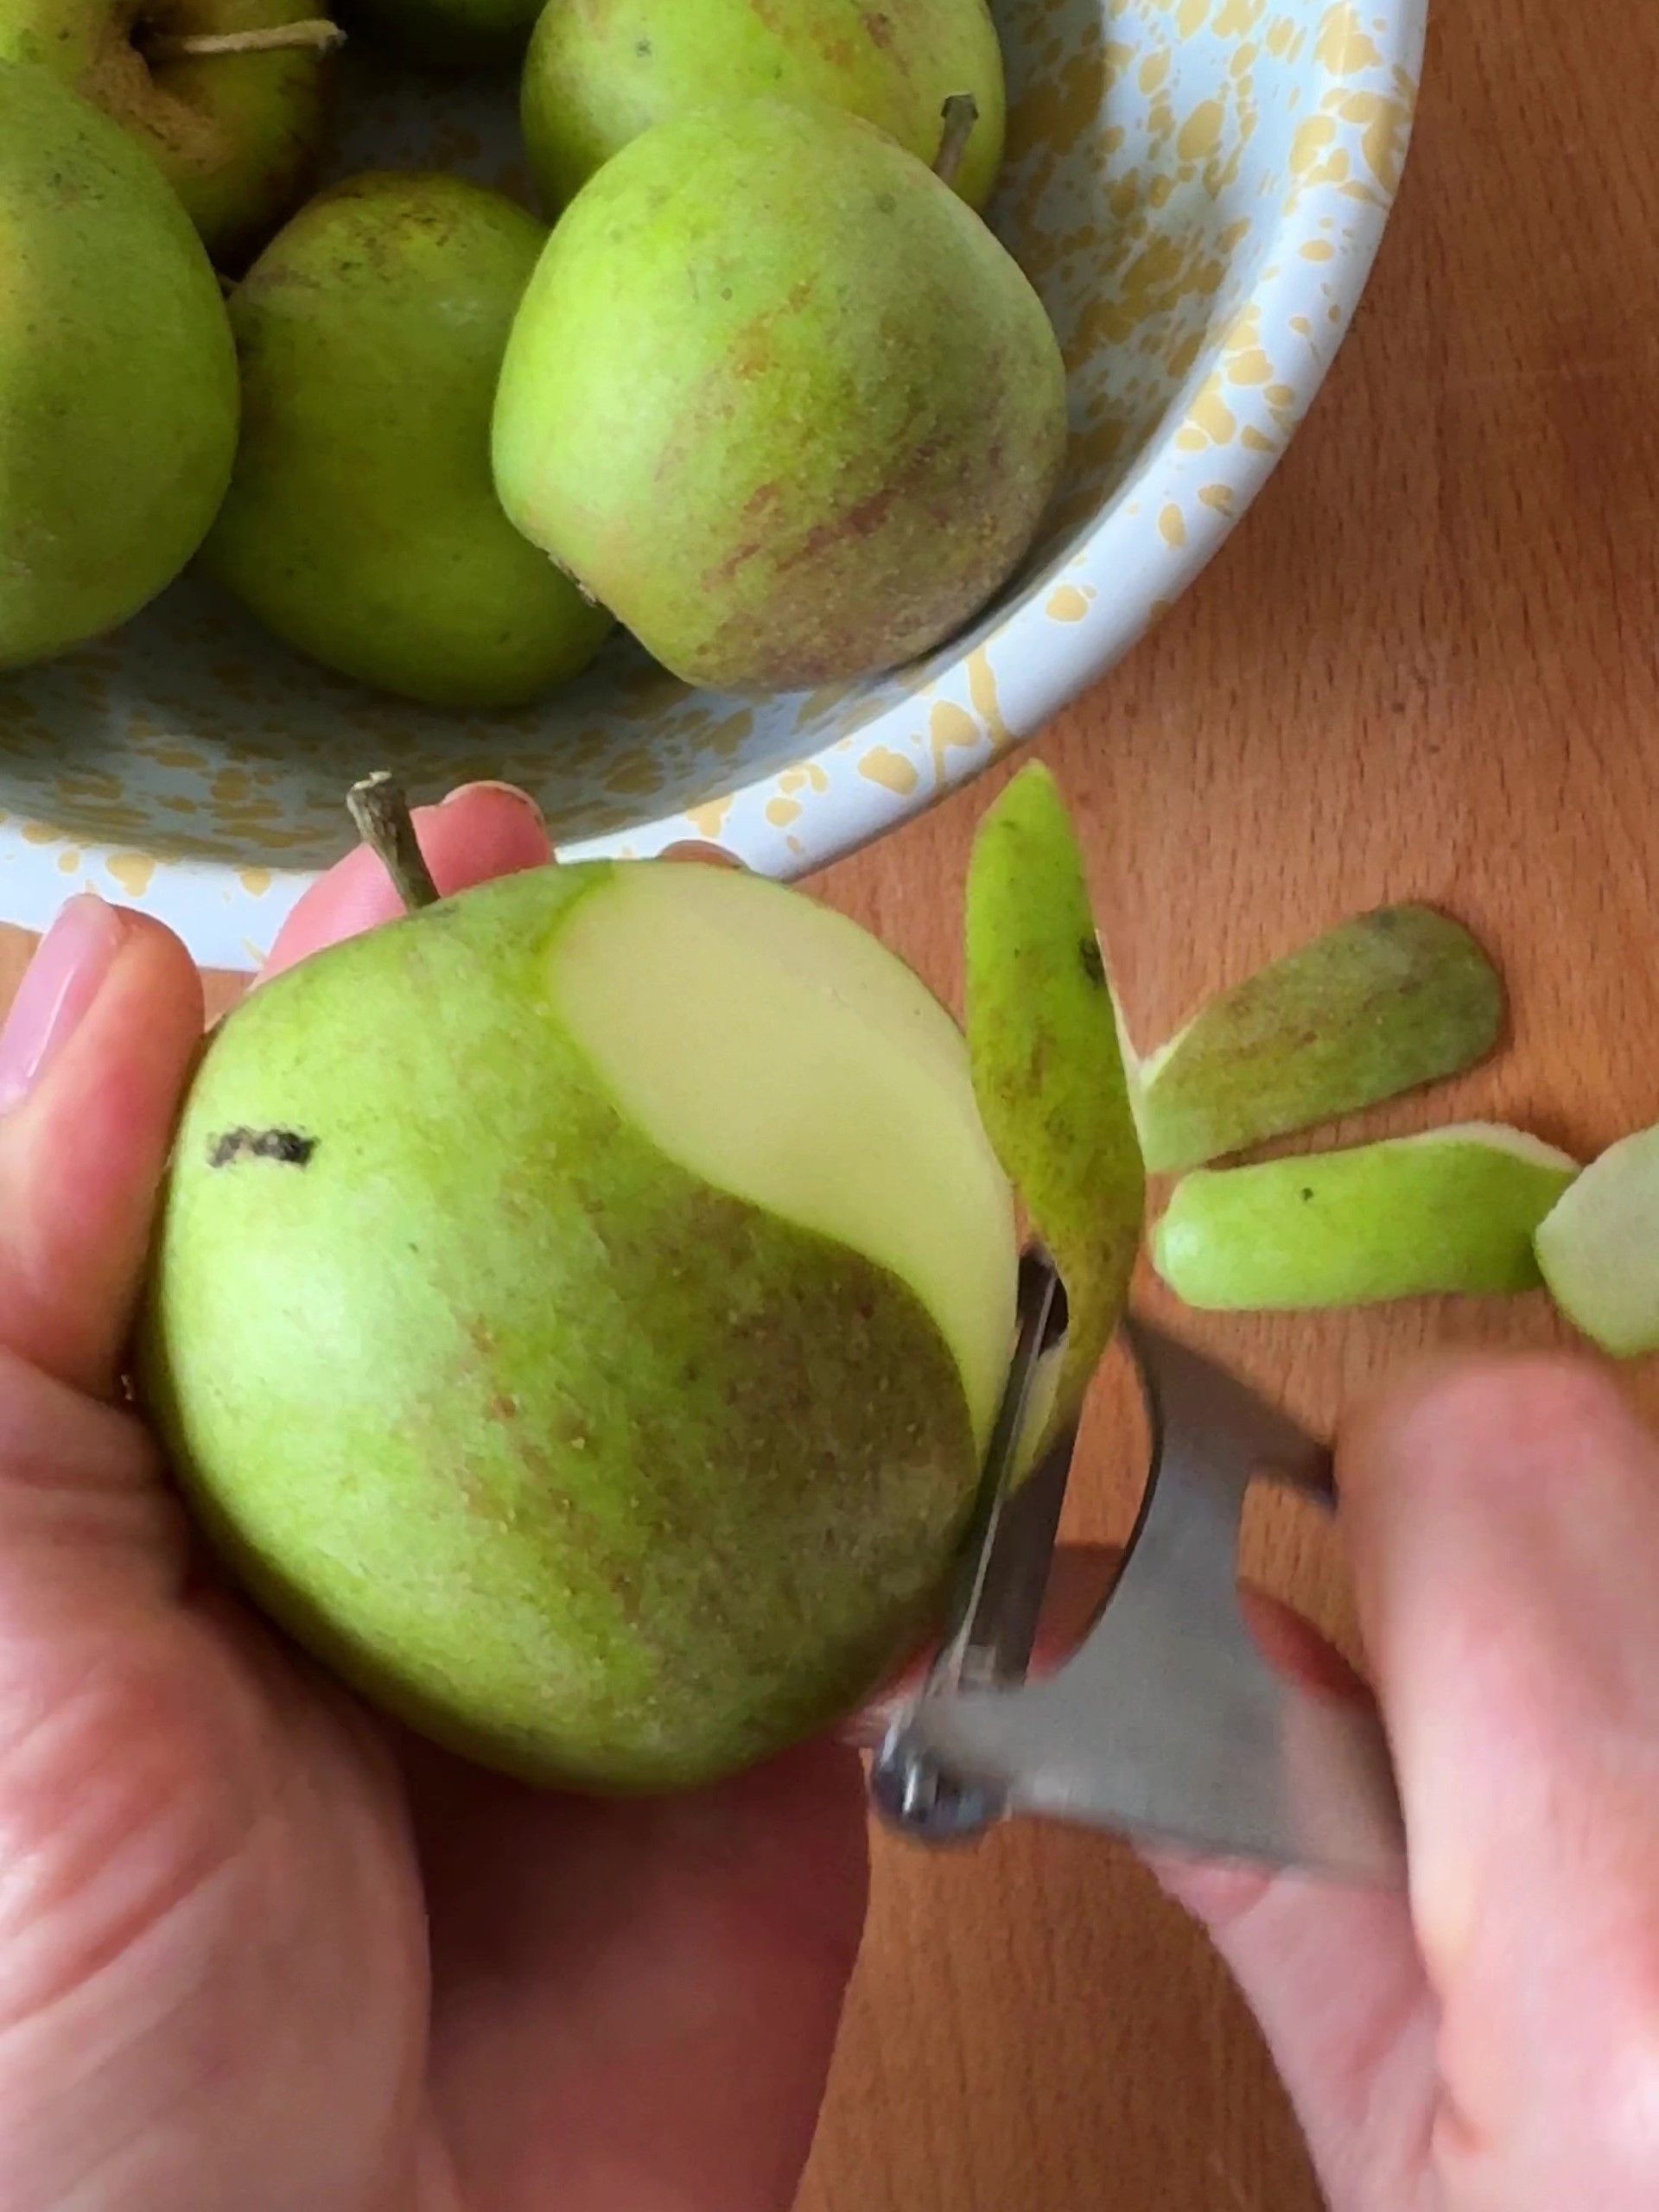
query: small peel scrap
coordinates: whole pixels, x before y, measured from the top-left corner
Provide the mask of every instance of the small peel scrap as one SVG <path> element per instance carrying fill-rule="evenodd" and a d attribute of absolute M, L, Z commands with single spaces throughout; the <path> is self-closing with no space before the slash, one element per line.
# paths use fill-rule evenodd
<path fill-rule="evenodd" d="M 1567 1155 L 1524 1133 L 1497 1124 L 1469 1122 L 1400 1139 L 1228 1169 L 1195 1171 L 1178 1184 L 1153 1236 L 1153 1260 L 1161 1279 L 1189 1306 L 1207 1310 L 1306 1310 L 1437 1294 L 1505 1294 L 1536 1288 L 1541 1281 L 1533 1236 L 1580 1171 Z"/>
<path fill-rule="evenodd" d="M 1659 1128 L 1650 1127 L 1615 1143 L 1590 1164 L 1538 1227 L 1534 1241 L 1538 1264 L 1556 1305 L 1582 1332 L 1611 1355 L 1625 1359 L 1659 1350 Z"/>
<path fill-rule="evenodd" d="M 1503 980 L 1469 931 L 1427 906 L 1406 902 L 1353 917 L 1207 1002 L 1179 1033 L 1134 1068 L 1132 1087 L 1146 1164 L 1151 1173 L 1178 1173 L 1369 1106 L 1471 1067 L 1497 1043 L 1506 1012 Z"/>
<path fill-rule="evenodd" d="M 967 1031 L 976 1099 L 993 1147 L 1060 1274 L 1068 1305 L 1068 1330 L 1044 1418 L 1023 1455 L 1029 1466 L 1077 1417 L 1090 1380 L 1122 1317 L 1145 1217 L 1145 1179 L 1115 1010 L 1088 893 L 1081 851 L 1053 777 L 1036 763 L 1014 777 L 978 826 L 967 882 Z"/>

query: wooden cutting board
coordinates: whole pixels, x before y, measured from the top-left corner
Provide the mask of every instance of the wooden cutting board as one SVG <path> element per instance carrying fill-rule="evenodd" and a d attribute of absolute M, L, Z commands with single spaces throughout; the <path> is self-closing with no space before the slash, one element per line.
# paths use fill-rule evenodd
<path fill-rule="evenodd" d="M 1585 1154 L 1659 1110 L 1659 162 L 1652 128 L 1659 12 L 1642 0 L 1440 0 L 1412 164 L 1371 292 L 1315 412 L 1225 555 L 1126 664 L 1052 728 L 1041 744 L 1085 825 L 1100 912 L 1140 1038 L 1155 1041 L 1201 996 L 1354 908 L 1412 895 L 1442 903 L 1473 925 L 1505 964 L 1515 1006 L 1508 1049 L 1455 1089 L 1357 1122 L 1345 1135 L 1418 1127 L 1455 1113 L 1508 1117 Z M 943 1862 L 878 1845 L 874 1910 L 802 2212 L 1311 2212 L 1319 2201 L 1292 2120 L 1248 2018 L 1203 1942 L 1124 1853 L 1096 1840 L 1028 1829 Z M 1563 1337 L 1542 1297 L 1473 1307 L 1448 1302 L 1310 1320 L 1227 1320 L 1197 1332 L 1314 1422 L 1331 1422 L 1344 1396 L 1429 1343 L 1551 1344 Z M 962 871 L 982 786 L 825 877 L 823 888 L 955 996 Z M 1132 1510 L 1135 1436 L 1121 1376 L 1105 1377 L 1086 1437 L 1072 1529 L 1122 1535 Z M 1325 1531 L 1305 1519 L 1265 1515 L 1253 1531 L 1252 1567 L 1340 1632 L 1346 1621 L 1341 1573 Z M 13 988 L 28 940 L 0 931 L 0 996 Z M 1659 1362 L 1628 1380 L 1659 1418 Z"/>

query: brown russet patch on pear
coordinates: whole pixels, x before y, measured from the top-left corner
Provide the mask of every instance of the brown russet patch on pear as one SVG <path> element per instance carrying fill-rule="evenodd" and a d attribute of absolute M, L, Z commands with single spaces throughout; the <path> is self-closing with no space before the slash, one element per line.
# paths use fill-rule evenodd
<path fill-rule="evenodd" d="M 211 118 L 168 91 L 154 75 L 133 37 L 140 24 L 141 10 L 129 3 L 111 10 L 105 19 L 98 52 L 76 88 L 83 97 L 124 124 L 153 136 L 173 155 L 204 175 L 221 165 L 232 153 L 223 132 Z"/>

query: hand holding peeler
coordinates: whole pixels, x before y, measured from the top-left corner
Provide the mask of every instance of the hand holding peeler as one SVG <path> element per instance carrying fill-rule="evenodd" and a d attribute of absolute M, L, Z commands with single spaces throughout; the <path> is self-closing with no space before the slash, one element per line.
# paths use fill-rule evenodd
<path fill-rule="evenodd" d="M 1300 1871 L 1339 1880 L 1397 1887 L 1405 1878 L 1404 1828 L 1386 1739 L 1373 1710 L 1281 1677 L 1262 1656 L 1239 1607 L 1237 1552 L 1245 1497 L 1254 1478 L 1274 1479 L 1331 1508 L 1335 1497 L 1329 1449 L 1217 1363 L 1133 1316 L 1123 1325 L 1149 1414 L 1153 1452 L 1139 1516 L 1119 1577 L 1087 1636 L 1058 1671 L 1037 1681 L 1027 1677 L 1077 1435 L 1075 1426 L 1018 1482 L 1035 1376 L 1065 1332 L 1065 1291 L 1047 1255 L 1033 1250 L 1021 1263 L 1017 1347 L 991 1443 L 944 1640 L 918 1690 L 893 1718 L 871 1770 L 871 1799 L 887 1824 L 924 1844 L 963 1843 L 1013 1816 L 1033 1815 L 1104 1829 L 1153 1848 Z"/>

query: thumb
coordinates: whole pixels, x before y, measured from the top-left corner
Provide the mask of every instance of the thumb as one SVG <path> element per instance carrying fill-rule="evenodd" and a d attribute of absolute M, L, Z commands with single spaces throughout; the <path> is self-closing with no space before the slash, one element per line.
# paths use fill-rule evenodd
<path fill-rule="evenodd" d="M 1422 2151 L 1435 2096 L 1437 2011 L 1421 1959 L 1407 1899 L 1380 1890 L 1350 1889 L 1311 1878 L 1153 1855 L 1153 1869 L 1166 1891 L 1204 1924 L 1255 2012 L 1299 2118 L 1333 2212 L 1411 2212 L 1440 2200 L 1423 2195 Z M 1262 1654 L 1278 1670 L 1326 1697 L 1368 1698 L 1365 1684 L 1306 1622 L 1266 1595 L 1245 1588 L 1241 1601 Z"/>
<path fill-rule="evenodd" d="M 201 1039 L 204 1014 L 200 982 L 183 945 L 156 921 L 86 894 L 70 900 L 40 945 L 0 1034 L 0 1351 L 10 1351 L 75 1389 L 105 1398 L 115 1392 L 179 1103 Z M 421 815 L 423 849 L 447 890 L 546 861 L 549 843 L 532 803 L 500 785 L 473 785 Z M 359 849 L 314 885 L 283 934 L 279 965 L 398 912 L 395 892 L 372 855 Z"/>
<path fill-rule="evenodd" d="M 202 1033 L 203 1001 L 199 977 L 182 944 L 157 922 L 84 893 L 70 900 L 40 944 L 0 1033 L 0 1348 L 77 1390 L 104 1399 L 115 1395 L 178 1103 Z"/>

